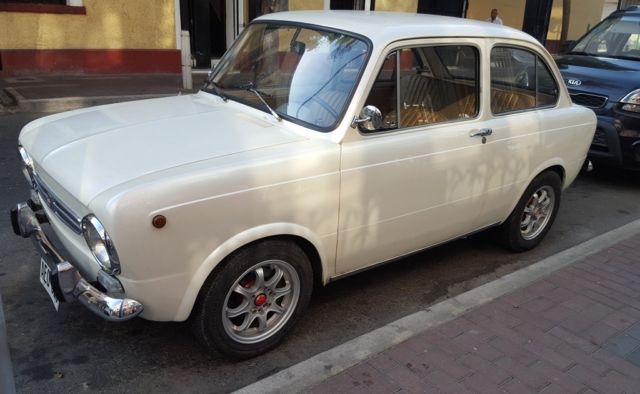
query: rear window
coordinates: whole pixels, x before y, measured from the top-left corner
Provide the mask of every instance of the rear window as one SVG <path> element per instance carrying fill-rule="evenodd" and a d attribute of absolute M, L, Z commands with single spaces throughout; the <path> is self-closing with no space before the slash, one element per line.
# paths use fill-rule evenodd
<path fill-rule="evenodd" d="M 558 86 L 548 66 L 539 56 L 528 50 L 513 47 L 497 46 L 492 49 L 491 54 L 491 109 L 493 114 L 499 114 L 526 110 L 554 106 L 558 99 Z"/>

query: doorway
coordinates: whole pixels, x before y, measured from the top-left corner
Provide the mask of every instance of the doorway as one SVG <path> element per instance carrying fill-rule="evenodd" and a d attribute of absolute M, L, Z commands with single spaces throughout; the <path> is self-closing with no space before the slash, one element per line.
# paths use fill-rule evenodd
<path fill-rule="evenodd" d="M 181 8 L 181 21 L 184 30 L 188 27 L 190 34 L 191 52 L 194 59 L 196 68 L 211 68 L 212 60 L 221 57 L 227 49 L 226 8 L 225 0 L 181 0 L 180 4 Z"/>
<path fill-rule="evenodd" d="M 330 0 L 330 9 L 335 10 L 364 10 L 365 2 L 364 0 Z"/>
<path fill-rule="evenodd" d="M 545 46 L 549 22 L 553 5 L 553 0 L 527 0 L 526 3 L 522 30 L 537 39 L 541 43 Z"/>
<path fill-rule="evenodd" d="M 466 17 L 467 6 L 468 0 L 419 0 L 417 12 L 419 13 L 458 17 Z"/>

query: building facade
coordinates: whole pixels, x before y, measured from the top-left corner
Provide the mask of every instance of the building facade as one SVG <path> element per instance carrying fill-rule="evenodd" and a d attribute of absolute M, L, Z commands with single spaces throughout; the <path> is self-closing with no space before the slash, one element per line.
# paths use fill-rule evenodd
<path fill-rule="evenodd" d="M 259 16 L 273 12 L 289 10 L 318 10 L 345 9 L 429 13 L 483 20 L 489 17 L 492 8 L 497 8 L 504 24 L 524 31 L 543 41 L 552 52 L 558 51 L 562 19 L 562 0 L 0 0 L 0 75 L 54 73 L 179 73 L 181 68 L 181 49 L 180 30 L 188 30 L 190 34 L 190 50 L 195 68 L 209 68 L 213 60 L 219 58 L 250 21 Z M 640 0 L 573 0 L 568 39 L 575 40 L 602 19 L 604 10 L 612 7 L 611 1 L 633 3 Z"/>
<path fill-rule="evenodd" d="M 188 29 L 191 34 L 191 45 L 196 67 L 209 67 L 212 58 L 220 56 L 248 23 L 256 17 L 271 12 L 290 10 L 324 10 L 339 9 L 414 12 L 453 16 L 484 20 L 489 17 L 492 8 L 497 8 L 504 24 L 527 32 L 546 44 L 552 52 L 558 52 L 562 18 L 562 8 L 563 0 L 181 0 L 183 29 Z M 571 0 L 576 5 L 572 8 L 568 40 L 576 40 L 602 18 L 605 0 Z"/>
<path fill-rule="evenodd" d="M 10 1 L 0 0 L 0 75 L 14 75 L 55 73 L 180 73 L 180 54 L 176 23 L 176 11 L 179 0 L 44 0 L 36 1 L 14 0 Z"/>

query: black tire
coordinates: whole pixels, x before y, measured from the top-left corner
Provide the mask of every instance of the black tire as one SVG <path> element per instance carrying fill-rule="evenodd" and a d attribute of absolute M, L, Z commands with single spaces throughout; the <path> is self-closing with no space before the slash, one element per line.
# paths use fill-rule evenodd
<path fill-rule="evenodd" d="M 190 319 L 196 337 L 210 350 L 215 350 L 233 359 L 247 359 L 266 352 L 277 346 L 303 313 L 309 302 L 313 287 L 313 272 L 308 257 L 300 247 L 289 241 L 277 239 L 271 239 L 248 245 L 228 257 L 220 268 L 215 270 L 203 285 Z M 232 310 L 248 310 L 235 317 L 228 317 Z M 286 292 L 287 282 L 291 289 L 290 296 L 277 294 Z M 257 265 L 263 274 L 262 280 L 258 279 L 258 270 Z M 265 328 L 262 332 L 257 326 L 264 322 Z M 240 329 L 250 319 L 250 324 L 244 329 Z M 283 279 L 276 278 L 279 269 Z M 268 288 L 269 281 L 278 281 Z M 300 282 L 296 293 L 295 280 Z M 243 287 L 240 292 L 231 290 L 239 287 Z M 285 310 L 283 313 L 274 312 L 275 309 Z"/>
<path fill-rule="evenodd" d="M 506 247 L 512 251 L 517 252 L 521 252 L 529 250 L 537 246 L 546 235 L 553 223 L 557 214 L 560 204 L 562 185 L 561 177 L 555 171 L 545 171 L 536 177 L 527 188 L 520 200 L 506 221 L 501 225 L 500 230 L 502 240 Z M 540 193 L 541 189 L 548 193 L 552 191 L 553 195 L 548 219 L 542 223 L 537 230 L 526 235 L 526 231 L 527 226 L 522 227 L 526 220 L 525 209 L 530 205 L 535 193 Z"/>

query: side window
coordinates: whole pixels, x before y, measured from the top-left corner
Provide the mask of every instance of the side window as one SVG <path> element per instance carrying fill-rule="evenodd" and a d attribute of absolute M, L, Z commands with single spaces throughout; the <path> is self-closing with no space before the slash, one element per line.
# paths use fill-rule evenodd
<path fill-rule="evenodd" d="M 403 49 L 400 53 L 400 127 L 411 127 L 475 117 L 478 112 L 478 57 L 476 48 L 468 46 L 427 46 L 422 47 Z"/>
<path fill-rule="evenodd" d="M 479 81 L 478 74 L 479 56 L 476 48 L 469 46 L 425 46 L 423 47 L 405 48 L 391 54 L 385 62 L 366 101 L 366 105 L 374 105 L 381 111 L 383 118 L 383 131 L 395 128 L 412 127 L 475 117 L 478 113 Z M 399 80 L 399 87 L 395 82 Z M 399 94 L 400 100 L 396 100 Z"/>
<path fill-rule="evenodd" d="M 536 55 L 526 50 L 509 47 L 494 47 L 491 53 L 491 109 L 494 114 L 499 114 L 538 108 L 553 105 L 557 102 L 558 94 L 558 88 L 555 80 L 546 64 Z"/>
<path fill-rule="evenodd" d="M 382 126 L 377 130 L 389 130 L 397 128 L 398 124 L 397 113 L 397 52 L 393 52 L 387 56 L 367 98 L 365 105 L 372 105 L 379 109 L 383 117 Z"/>

